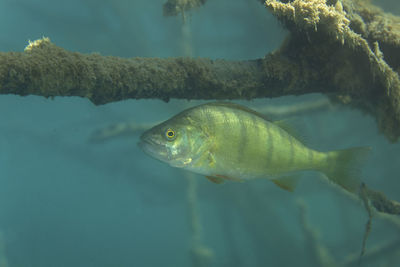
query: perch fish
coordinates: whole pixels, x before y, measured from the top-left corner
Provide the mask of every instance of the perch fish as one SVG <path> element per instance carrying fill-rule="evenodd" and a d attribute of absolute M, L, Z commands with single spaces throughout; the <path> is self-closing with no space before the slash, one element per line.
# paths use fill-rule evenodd
<path fill-rule="evenodd" d="M 299 171 L 313 170 L 322 172 L 333 182 L 351 192 L 357 193 L 360 183 L 355 171 L 357 166 L 369 151 L 369 147 L 361 147 L 325 152 L 318 151 L 307 147 L 300 139 L 292 129 L 280 121 L 271 121 L 263 115 L 246 107 L 237 104 L 222 102 L 214 102 L 201 105 L 185 110 L 166 121 L 154 127 L 142 134 L 139 145 L 147 154 L 174 167 L 182 168 L 205 176 L 210 180 L 216 183 L 221 183 L 226 180 L 243 181 L 258 178 L 268 178 L 281 188 L 290 191 L 294 189 Z"/>

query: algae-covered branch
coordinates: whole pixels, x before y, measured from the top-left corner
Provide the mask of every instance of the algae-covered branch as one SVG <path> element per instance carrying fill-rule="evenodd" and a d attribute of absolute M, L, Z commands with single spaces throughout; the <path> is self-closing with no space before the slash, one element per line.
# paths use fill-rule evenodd
<path fill-rule="evenodd" d="M 86 97 L 96 104 L 101 104 L 131 98 L 158 98 L 166 100 L 172 98 L 195 99 L 247 99 L 319 92 L 328 94 L 337 101 L 360 108 L 375 116 L 383 133 L 392 141 L 398 140 L 400 133 L 400 83 L 399 79 L 400 61 L 400 18 L 385 13 L 378 8 L 363 1 L 337 0 L 302 0 L 286 1 L 266 0 L 265 5 L 283 24 L 289 31 L 289 35 L 279 49 L 258 60 L 240 61 L 213 60 L 202 58 L 128 58 L 106 57 L 95 54 L 90 55 L 67 51 L 45 39 L 32 43 L 22 52 L 0 53 L 0 94 L 41 95 L 46 97 L 57 96 L 77 96 Z M 189 1 L 169 1 L 169 6 L 180 7 L 179 12 L 203 5 L 206 1 Z"/>
<path fill-rule="evenodd" d="M 300 0 L 288 1 L 266 0 L 265 5 L 286 27 L 290 32 L 288 39 L 275 54 L 286 58 L 291 62 L 295 62 L 301 65 L 301 75 L 294 78 L 296 86 L 307 86 L 314 81 L 319 81 L 321 87 L 319 91 L 324 92 L 325 88 L 331 87 L 330 91 L 334 91 L 333 98 L 350 105 L 360 108 L 376 117 L 380 128 L 391 141 L 397 141 L 400 135 L 400 82 L 399 78 L 400 64 L 400 18 L 386 13 L 366 1 L 336 0 Z"/>
<path fill-rule="evenodd" d="M 130 98 L 138 99 L 145 98 L 160 98 L 166 100 L 170 98 L 197 99 L 250 99 L 260 97 L 272 97 L 287 94 L 301 94 L 318 91 L 319 87 L 315 85 L 306 87 L 290 86 L 293 75 L 300 73 L 297 64 L 271 54 L 265 59 L 242 61 L 213 60 L 202 58 L 193 59 L 189 58 L 133 58 L 129 59 L 103 56 L 96 54 L 89 55 L 67 51 L 51 43 L 49 39 L 45 38 L 31 43 L 24 52 L 0 53 L 0 94 L 41 95 L 46 97 L 59 96 L 79 96 L 88 98 L 95 104 L 103 104 Z"/>

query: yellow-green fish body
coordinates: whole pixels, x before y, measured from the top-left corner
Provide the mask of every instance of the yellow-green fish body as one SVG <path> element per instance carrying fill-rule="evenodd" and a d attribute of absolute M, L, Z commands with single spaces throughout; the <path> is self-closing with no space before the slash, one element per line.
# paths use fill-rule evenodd
<path fill-rule="evenodd" d="M 355 192 L 359 186 L 358 179 L 350 172 L 355 162 L 370 149 L 366 148 L 354 148 L 346 150 L 327 152 L 321 152 L 308 148 L 293 135 L 288 128 L 280 122 L 273 122 L 267 119 L 262 115 L 245 107 L 235 104 L 218 102 L 201 105 L 184 111 L 163 123 L 154 127 L 142 135 L 140 144 L 144 151 L 158 159 L 166 162 L 173 166 L 183 168 L 206 176 L 213 181 L 219 183 L 224 179 L 233 180 L 247 180 L 257 178 L 268 178 L 287 190 L 291 190 L 293 186 L 292 179 L 285 178 L 294 172 L 305 170 L 315 170 L 323 172 L 333 181 L 350 191 Z"/>

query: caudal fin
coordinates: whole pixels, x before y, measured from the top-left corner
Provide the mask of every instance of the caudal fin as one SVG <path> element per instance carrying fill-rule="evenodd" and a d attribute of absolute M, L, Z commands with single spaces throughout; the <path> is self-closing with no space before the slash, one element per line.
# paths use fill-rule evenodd
<path fill-rule="evenodd" d="M 360 166 L 370 151 L 370 147 L 357 147 L 353 148 L 328 152 L 326 162 L 321 169 L 322 172 L 326 174 L 329 179 L 351 193 L 357 193 L 359 189 L 360 183 Z"/>

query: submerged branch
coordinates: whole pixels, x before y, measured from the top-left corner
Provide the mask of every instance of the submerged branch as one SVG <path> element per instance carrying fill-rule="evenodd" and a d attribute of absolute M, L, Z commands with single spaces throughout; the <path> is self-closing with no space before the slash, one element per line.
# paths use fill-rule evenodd
<path fill-rule="evenodd" d="M 400 215 L 400 203 L 396 201 L 391 200 L 386 197 L 384 193 L 372 190 L 373 189 L 366 188 L 366 193 L 368 198 L 371 202 L 372 206 L 378 211 L 383 213 L 396 215 Z"/>
<path fill-rule="evenodd" d="M 396 241 L 392 241 L 382 244 L 378 245 L 368 250 L 368 251 L 362 258 L 363 262 L 367 262 L 370 263 L 375 261 L 379 259 L 386 259 L 390 258 L 391 255 L 400 250 L 400 241 L 398 240 L 394 240 Z M 340 266 L 350 267 L 355 266 L 359 263 L 359 255 L 355 253 L 355 254 L 349 256 Z"/>
<path fill-rule="evenodd" d="M 202 227 L 199 209 L 198 206 L 197 185 L 197 181 L 192 173 L 186 173 L 187 181 L 188 179 L 187 198 L 189 210 L 189 218 L 191 234 L 191 253 L 193 266 L 198 267 L 209 266 L 212 261 L 214 257 L 214 251 L 210 248 L 204 244 L 202 233 Z"/>
<path fill-rule="evenodd" d="M 163 15 L 166 16 L 175 16 L 179 14 L 184 14 L 185 11 L 188 11 L 195 8 L 198 8 L 206 3 L 207 0 L 168 0 L 163 6 Z"/>
<path fill-rule="evenodd" d="M 159 98 L 167 101 L 171 98 L 192 99 L 232 99 L 251 98 L 282 95 L 280 88 L 280 83 L 276 83 L 274 77 L 269 77 L 263 60 L 241 61 L 233 61 L 185 58 L 135 58 L 129 59 L 101 56 L 97 54 L 88 55 L 67 51 L 51 43 L 48 38 L 33 42 L 24 52 L 0 53 L 0 94 L 39 95 L 47 97 L 58 96 L 79 96 L 88 98 L 96 105 L 132 98 L 136 99 L 147 98 Z M 298 93 L 312 92 L 312 88 Z M 295 93 L 292 89 L 285 94 Z"/>
<path fill-rule="evenodd" d="M 362 109 L 375 116 L 378 122 L 379 127 L 389 140 L 396 142 L 400 135 L 400 82 L 399 75 L 400 67 L 399 63 L 400 47 L 400 18 L 384 12 L 380 9 L 364 1 L 341 0 L 301 0 L 287 1 L 267 0 L 264 5 L 290 30 L 290 36 L 286 43 L 280 48 L 280 53 L 289 57 L 294 61 L 302 63 L 305 84 L 314 79 L 326 82 L 322 87 L 331 86 L 336 94 L 331 96 L 339 101 Z"/>
<path fill-rule="evenodd" d="M 88 98 L 96 105 L 125 99 L 158 98 L 167 101 L 171 98 L 190 99 L 248 99 L 303 94 L 317 92 L 328 94 L 333 100 L 359 108 L 373 115 L 377 119 L 379 127 L 389 140 L 396 142 L 400 135 L 400 81 L 399 77 L 400 65 L 400 18 L 386 13 L 362 0 L 356 4 L 349 0 L 302 0 L 286 1 L 266 0 L 265 5 L 283 24 L 291 33 L 279 49 L 258 60 L 238 61 L 214 60 L 199 58 L 138 58 L 126 59 L 114 57 L 106 57 L 95 54 L 88 55 L 67 51 L 54 45 L 46 38 L 30 44 L 23 52 L 0 53 L 0 94 L 39 95 L 47 97 L 58 96 L 79 96 Z M 171 1 L 191 8 L 202 5 L 205 1 Z"/>
<path fill-rule="evenodd" d="M 312 225 L 310 223 L 307 217 L 307 207 L 305 201 L 302 199 L 297 199 L 296 203 L 300 211 L 300 224 L 302 228 L 305 238 L 305 242 L 307 247 L 306 251 L 307 251 L 312 255 L 310 255 L 313 262 L 313 266 L 328 267 L 333 267 L 338 265 L 335 259 L 332 254 L 329 250 L 321 241 L 319 237 L 319 234 L 316 228 Z"/>

